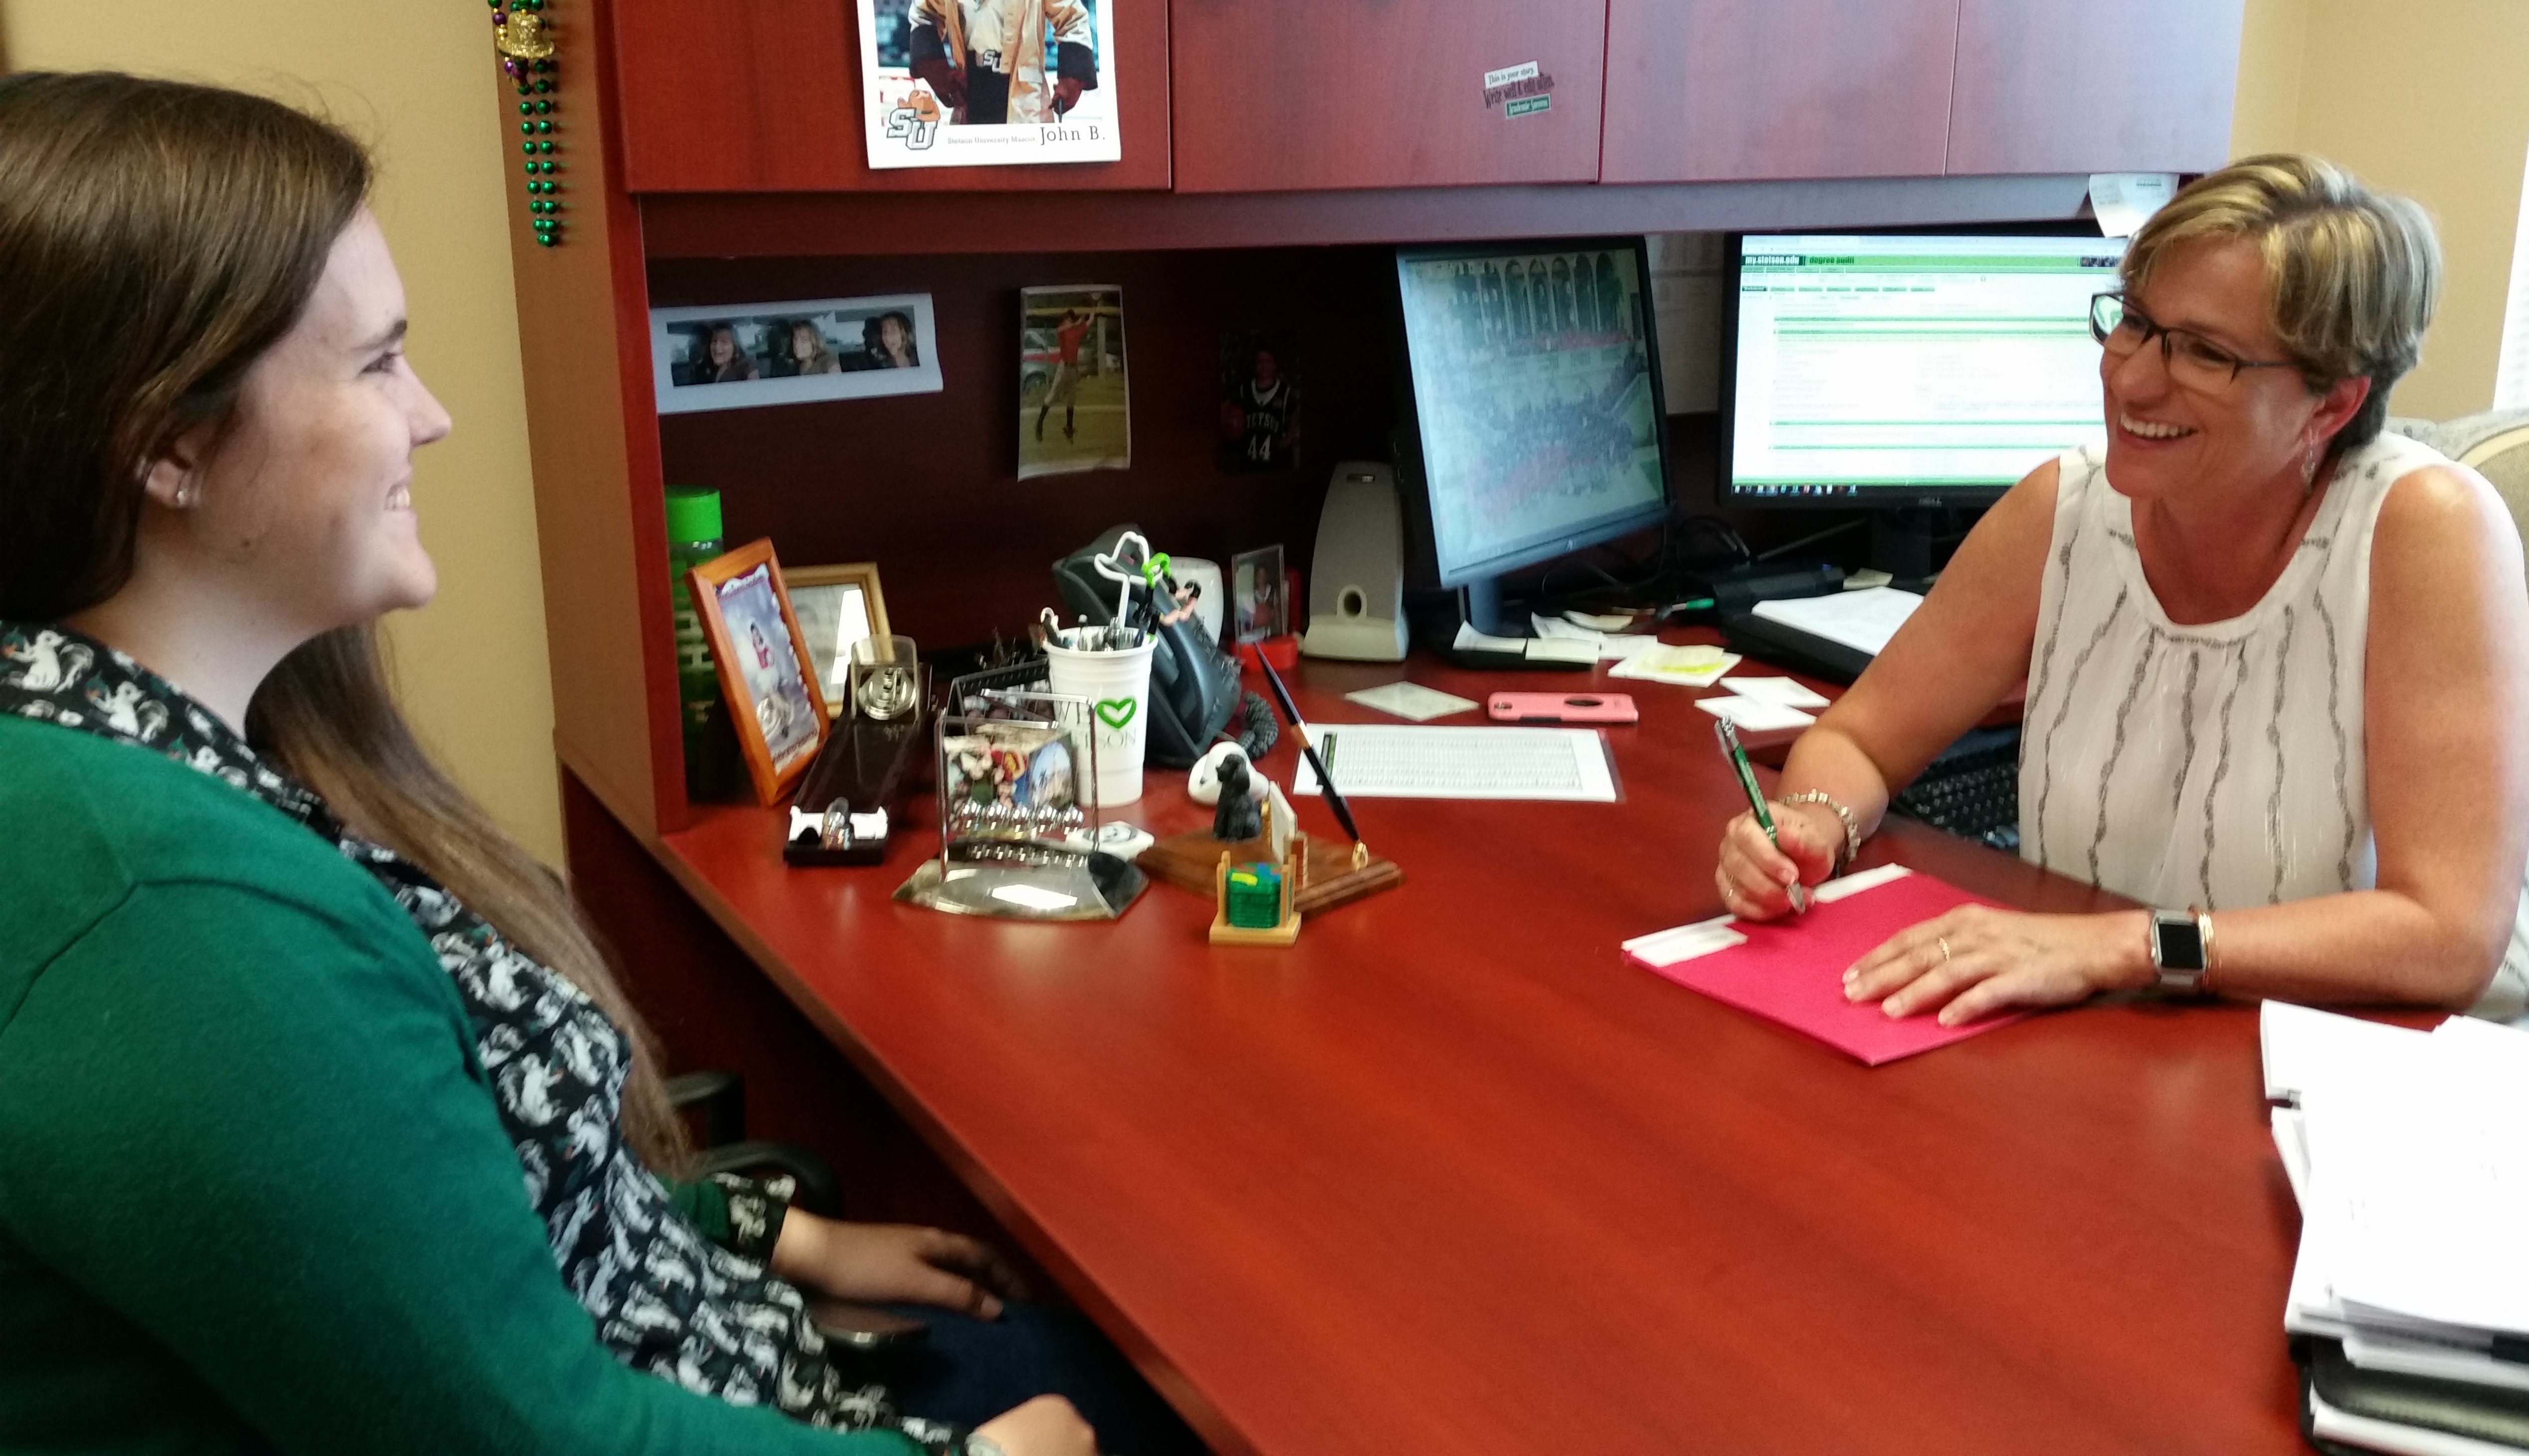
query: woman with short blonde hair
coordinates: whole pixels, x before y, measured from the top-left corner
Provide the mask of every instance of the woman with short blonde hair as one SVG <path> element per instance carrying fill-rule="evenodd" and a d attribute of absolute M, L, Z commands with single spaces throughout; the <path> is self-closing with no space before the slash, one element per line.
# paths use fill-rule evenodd
<path fill-rule="evenodd" d="M 1782 777 L 1779 849 L 1744 815 L 1726 830 L 1716 878 L 1729 909 L 1751 918 L 1785 914 L 1789 887 L 1832 874 L 1884 814 L 1889 793 L 2025 680 L 2019 827 L 2023 858 L 2142 901 L 2147 910 L 2053 917 L 1968 907 L 1901 933 L 1846 973 L 1850 998 L 1957 1024 L 2011 1005 L 2071 1003 L 2109 988 L 2438 1005 L 2516 1018 L 2529 1003 L 2529 589 L 2511 517 L 2481 476 L 2383 428 L 2389 390 L 2416 362 L 2439 291 L 2439 251 L 2423 212 L 2312 156 L 2247 157 L 2187 187 L 2134 237 L 2117 289 L 2093 300 L 2108 439 L 2039 465 L 1985 515 L 1914 616 L 1860 679 L 1797 744 Z"/>

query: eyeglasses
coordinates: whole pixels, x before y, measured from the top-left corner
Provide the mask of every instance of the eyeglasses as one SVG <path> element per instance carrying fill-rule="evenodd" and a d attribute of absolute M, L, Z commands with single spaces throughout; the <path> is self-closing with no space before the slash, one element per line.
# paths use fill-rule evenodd
<path fill-rule="evenodd" d="M 2157 337 L 2172 381 L 2199 392 L 2218 392 L 2233 383 L 2243 369 L 2301 368 L 2296 361 L 2245 359 L 2192 330 L 2164 327 L 2127 302 L 2122 294 L 2111 292 L 2094 296 L 2090 311 L 2090 331 L 2110 355 L 2129 357 Z"/>

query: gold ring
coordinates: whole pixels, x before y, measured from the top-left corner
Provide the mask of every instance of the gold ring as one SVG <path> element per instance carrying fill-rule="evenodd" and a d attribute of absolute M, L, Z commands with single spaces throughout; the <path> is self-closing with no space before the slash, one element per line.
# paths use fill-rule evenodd
<path fill-rule="evenodd" d="M 1937 943 L 1942 954 L 1944 966 L 1948 965 L 1952 958 L 1952 951 L 1946 937 L 1938 937 Z"/>

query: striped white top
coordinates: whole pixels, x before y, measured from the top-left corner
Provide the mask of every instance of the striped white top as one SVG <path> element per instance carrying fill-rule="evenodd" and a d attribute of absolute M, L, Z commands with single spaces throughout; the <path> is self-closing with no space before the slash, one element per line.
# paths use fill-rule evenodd
<path fill-rule="evenodd" d="M 2106 481 L 2103 448 L 2085 447 L 2061 457 L 2057 513 L 2045 569 L 2023 728 L 2019 787 L 2022 858 L 2156 906 L 2218 909 L 2267 904 L 2372 887 L 2375 877 L 2363 712 L 2371 547 L 2380 506 L 2396 478 L 2446 458 L 2423 444 L 2387 433 L 2345 456 L 2295 556 L 2267 595 L 2240 617 L 2192 626 L 2173 623 L 2147 583 L 2135 549 L 2130 503 Z M 2475 1013 L 2509 1020 L 2529 1008 L 2529 888 L 2525 886 L 2508 952 Z"/>

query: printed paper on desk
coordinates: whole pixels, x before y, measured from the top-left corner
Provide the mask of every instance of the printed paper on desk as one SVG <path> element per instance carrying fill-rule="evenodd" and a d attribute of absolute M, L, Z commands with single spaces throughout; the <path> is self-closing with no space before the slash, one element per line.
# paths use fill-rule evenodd
<path fill-rule="evenodd" d="M 1900 870 L 1866 889 L 1821 901 L 1803 915 L 1765 923 L 1729 921 L 1703 924 L 1744 938 L 1744 944 L 1724 944 L 1660 965 L 1662 949 L 1720 942 L 1717 935 L 1679 936 L 1667 946 L 1660 945 L 1673 932 L 1629 944 L 1628 961 L 1706 996 L 1805 1034 L 1873 1067 L 1970 1037 L 2019 1019 L 2025 1012 L 2006 1012 L 1960 1027 L 1944 1027 L 1930 1011 L 1895 1020 L 1874 1003 L 1857 1004 L 1845 998 L 1843 971 L 1899 931 L 1965 903 L 1993 903 L 1930 877 Z"/>

